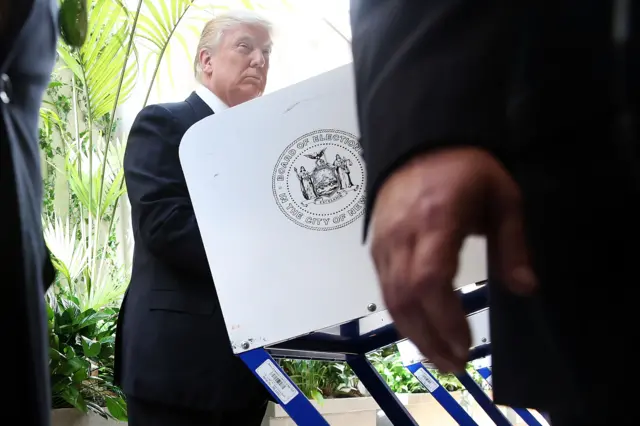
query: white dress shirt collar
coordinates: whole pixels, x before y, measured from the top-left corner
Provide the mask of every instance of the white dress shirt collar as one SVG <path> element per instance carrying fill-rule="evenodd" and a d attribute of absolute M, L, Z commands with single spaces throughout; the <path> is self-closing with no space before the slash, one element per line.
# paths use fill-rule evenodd
<path fill-rule="evenodd" d="M 212 109 L 214 113 L 219 113 L 229 108 L 224 102 L 205 86 L 199 83 L 195 90 L 196 94 Z"/>

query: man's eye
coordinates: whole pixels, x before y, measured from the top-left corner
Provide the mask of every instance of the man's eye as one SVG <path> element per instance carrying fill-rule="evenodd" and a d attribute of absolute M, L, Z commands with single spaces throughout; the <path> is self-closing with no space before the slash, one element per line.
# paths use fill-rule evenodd
<path fill-rule="evenodd" d="M 240 42 L 239 47 L 246 49 L 250 49 L 249 45 L 245 43 L 241 43 Z"/>

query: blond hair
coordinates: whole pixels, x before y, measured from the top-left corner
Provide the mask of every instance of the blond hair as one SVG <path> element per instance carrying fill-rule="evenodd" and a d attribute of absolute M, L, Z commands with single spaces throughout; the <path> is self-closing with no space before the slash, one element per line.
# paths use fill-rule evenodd
<path fill-rule="evenodd" d="M 257 13 L 245 10 L 239 11 L 231 11 L 217 16 L 206 23 L 202 31 L 200 39 L 194 60 L 194 75 L 197 81 L 201 83 L 202 69 L 200 62 L 200 52 L 203 50 L 213 53 L 223 37 L 224 31 L 236 25 L 246 24 L 259 26 L 265 29 L 271 36 L 272 32 L 272 23 Z"/>

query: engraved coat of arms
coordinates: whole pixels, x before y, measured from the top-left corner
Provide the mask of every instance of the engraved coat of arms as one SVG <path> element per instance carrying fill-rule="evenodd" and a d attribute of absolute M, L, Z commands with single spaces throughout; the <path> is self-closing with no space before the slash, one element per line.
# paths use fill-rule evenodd
<path fill-rule="evenodd" d="M 359 187 L 353 184 L 350 176 L 352 163 L 350 159 L 342 157 L 337 153 L 332 163 L 328 161 L 326 155 L 327 146 L 312 154 L 303 154 L 308 158 L 314 161 L 312 171 L 308 171 L 303 165 L 300 169 L 294 168 L 300 183 L 300 190 L 305 200 L 302 205 L 307 205 L 311 203 L 320 204 L 325 204 L 333 202 L 343 197 L 347 191 L 355 190 Z"/>

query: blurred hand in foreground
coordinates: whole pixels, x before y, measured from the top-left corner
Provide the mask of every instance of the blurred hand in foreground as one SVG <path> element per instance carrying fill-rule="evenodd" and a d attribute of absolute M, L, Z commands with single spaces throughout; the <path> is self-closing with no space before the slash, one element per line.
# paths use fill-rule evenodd
<path fill-rule="evenodd" d="M 470 345 L 470 330 L 458 296 L 453 292 L 453 281 L 457 273 L 459 252 L 466 237 L 473 235 L 486 235 L 489 268 L 497 279 L 515 293 L 524 295 L 529 294 L 536 288 L 536 280 L 531 266 L 525 239 L 520 190 L 503 166 L 487 152 L 476 148 L 455 148 L 430 153 L 417 157 L 393 173 L 383 185 L 378 193 L 372 215 L 372 255 L 378 274 L 385 302 L 400 334 L 412 341 L 439 370 L 447 372 L 460 372 L 464 370 Z"/>

